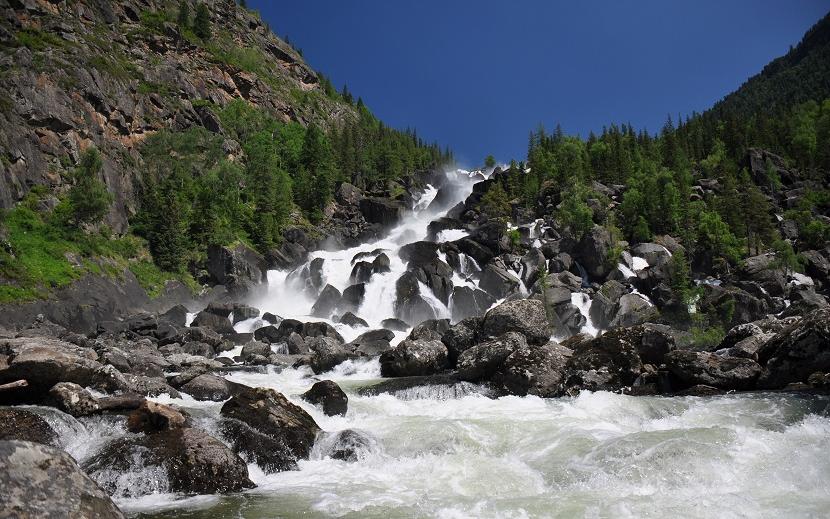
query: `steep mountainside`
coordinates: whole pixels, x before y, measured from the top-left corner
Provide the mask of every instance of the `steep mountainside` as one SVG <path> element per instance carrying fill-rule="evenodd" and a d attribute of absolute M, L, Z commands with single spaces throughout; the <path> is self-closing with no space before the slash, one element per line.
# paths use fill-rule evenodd
<path fill-rule="evenodd" d="M 237 6 L 232 0 L 208 0 L 213 35 L 206 44 L 176 24 L 178 3 L 155 0 L 112 2 L 100 0 L 48 1 L 44 0 L 0 1 L 0 207 L 7 208 L 19 201 L 34 185 L 43 184 L 60 191 L 66 187 L 68 173 L 79 160 L 81 150 L 92 144 L 103 153 L 103 177 L 115 200 L 107 220 L 116 232 L 125 231 L 128 216 L 136 210 L 135 188 L 142 169 L 139 145 L 150 135 L 162 129 L 181 130 L 200 125 L 215 131 L 219 128 L 217 117 L 208 106 L 223 106 L 236 98 L 243 98 L 282 121 L 313 122 L 324 128 L 357 116 L 354 106 L 326 95 L 320 78 L 291 46 L 275 36 L 255 14 Z"/>

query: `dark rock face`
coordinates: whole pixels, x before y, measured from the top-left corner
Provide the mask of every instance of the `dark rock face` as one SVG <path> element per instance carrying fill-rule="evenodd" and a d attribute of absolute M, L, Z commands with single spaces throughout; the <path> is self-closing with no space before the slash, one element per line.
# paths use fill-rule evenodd
<path fill-rule="evenodd" d="M 590 276 L 596 279 L 602 279 L 609 273 L 609 268 L 605 260 L 608 256 L 609 251 L 613 245 L 611 237 L 607 229 L 597 225 L 579 241 L 573 252 L 574 259 L 582 265 Z"/>
<path fill-rule="evenodd" d="M 527 348 L 527 342 L 524 336 L 515 332 L 508 332 L 499 337 L 476 345 L 469 348 L 459 355 L 457 362 L 458 374 L 462 380 L 473 382 L 488 380 L 497 372 L 504 362 L 513 352 L 520 348 Z"/>
<path fill-rule="evenodd" d="M 520 281 L 516 276 L 505 268 L 494 263 L 488 263 L 482 271 L 479 286 L 485 291 L 496 299 L 504 298 L 519 291 Z"/>
<path fill-rule="evenodd" d="M 561 388 L 565 375 L 565 367 L 573 351 L 562 345 L 551 342 L 545 345 L 520 347 L 516 349 L 506 358 L 501 370 L 500 384 L 511 394 L 520 395 L 533 395 L 545 398 L 557 396 L 561 393 Z"/>
<path fill-rule="evenodd" d="M 125 517 L 104 491 L 80 469 L 70 455 L 58 449 L 41 444 L 25 441 L 0 441 L 0 500 L 3 504 L 3 516 L 12 518 L 61 517 L 82 518 L 121 519 Z"/>
<path fill-rule="evenodd" d="M 448 359 L 450 366 L 455 366 L 458 358 L 462 353 L 476 344 L 477 334 L 481 324 L 482 319 L 478 317 L 472 317 L 462 320 L 457 323 L 444 332 L 441 339 L 446 346 L 448 351 Z"/>
<path fill-rule="evenodd" d="M 207 270 L 216 283 L 223 285 L 232 293 L 243 294 L 247 293 L 257 285 L 265 280 L 267 269 L 267 263 L 264 257 L 255 251 L 243 245 L 238 245 L 233 248 L 222 246 L 212 246 L 207 249 Z"/>
<path fill-rule="evenodd" d="M 115 482 L 108 475 L 109 471 L 125 472 L 133 469 L 137 457 L 143 467 L 162 467 L 166 473 L 169 491 L 196 494 L 207 494 L 237 492 L 254 486 L 248 477 L 247 467 L 243 460 L 217 439 L 200 430 L 191 428 L 175 428 L 144 436 L 118 439 L 110 443 L 86 465 L 85 470 L 109 492 L 115 492 Z"/>
<path fill-rule="evenodd" d="M 366 221 L 370 223 L 378 224 L 384 228 L 393 226 L 401 220 L 406 210 L 406 208 L 402 202 L 385 198 L 375 197 L 367 197 L 361 199 L 358 204 L 359 209 Z"/>
<path fill-rule="evenodd" d="M 637 349 L 642 337 L 638 331 L 629 329 L 617 329 L 606 333 L 601 336 L 582 343 L 574 349 L 573 354 L 567 364 L 565 385 L 569 391 L 581 389 L 614 391 L 632 385 L 642 372 L 643 366 Z"/>
<path fill-rule="evenodd" d="M 407 271 L 396 281 L 396 291 L 395 314 L 397 318 L 407 323 L 414 325 L 423 321 L 436 318 L 436 314 L 434 309 L 430 305 L 421 295 L 418 280 L 414 273 Z"/>
<path fill-rule="evenodd" d="M 48 445 L 55 446 L 57 441 L 57 434 L 47 422 L 44 418 L 37 414 L 24 408 L 14 407 L 2 407 L 0 410 L 0 442 L 16 440 L 38 443 Z"/>
<path fill-rule="evenodd" d="M 357 283 L 346 288 L 342 293 L 341 310 L 356 311 L 362 303 L 365 295 L 365 283 Z"/>
<path fill-rule="evenodd" d="M 304 399 L 316 405 L 320 405 L 326 415 L 330 416 L 341 415 L 345 416 L 347 411 L 348 401 L 348 397 L 336 383 L 330 380 L 316 382 L 307 392 L 302 395 Z"/>
<path fill-rule="evenodd" d="M 452 301 L 452 306 L 453 320 L 458 321 L 469 317 L 482 316 L 497 300 L 482 290 L 465 286 L 457 286 L 453 288 Z"/>
<path fill-rule="evenodd" d="M 398 377 L 428 375 L 437 373 L 447 368 L 447 349 L 442 342 L 435 340 L 404 340 L 396 347 L 380 355 L 381 373 L 383 377 Z"/>
<path fill-rule="evenodd" d="M 228 419 L 222 422 L 223 433 L 230 441 L 235 451 L 254 461 L 268 472 L 296 469 L 296 460 L 308 458 L 317 435 L 320 429 L 312 417 L 299 407 L 291 403 L 281 394 L 270 389 L 242 387 L 221 409 L 221 416 Z"/>
<path fill-rule="evenodd" d="M 428 262 L 420 265 L 413 269 L 414 274 L 417 279 L 431 289 L 434 295 L 444 304 L 448 306 L 450 297 L 453 291 L 453 283 L 451 279 L 453 272 L 452 268 L 442 260 L 435 258 Z"/>
<path fill-rule="evenodd" d="M 722 389 L 751 389 L 761 372 L 761 366 L 756 362 L 749 359 L 721 356 L 706 352 L 697 352 L 686 350 L 674 350 L 665 356 L 666 365 L 673 376 L 680 382 L 680 386 L 706 385 Z"/>
<path fill-rule="evenodd" d="M 423 241 L 418 241 L 404 245 L 400 248 L 398 253 L 401 259 L 414 267 L 424 265 L 438 259 L 438 250 L 439 244 L 433 242 Z"/>
<path fill-rule="evenodd" d="M 806 381 L 811 374 L 817 372 L 830 372 L 830 308 L 823 308 L 806 315 L 799 321 L 783 329 L 761 347 L 758 353 L 759 358 L 766 361 L 766 367 L 758 382 L 759 386 L 765 388 L 780 388 L 789 383 Z"/>
<path fill-rule="evenodd" d="M 370 325 L 365 320 L 359 317 L 351 312 L 346 312 L 340 319 L 340 323 L 350 326 L 354 328 L 359 327 L 367 327 Z"/>
<path fill-rule="evenodd" d="M 188 416 L 183 412 L 170 406 L 146 400 L 144 400 L 139 407 L 130 413 L 127 422 L 127 428 L 130 432 L 139 433 L 137 432 L 152 433 L 186 427 L 188 423 Z"/>
<path fill-rule="evenodd" d="M 330 317 L 337 309 L 341 305 L 342 295 L 339 290 L 328 283 L 323 289 L 317 300 L 312 307 L 311 312 L 311 316 L 326 318 Z"/>
<path fill-rule="evenodd" d="M 511 331 L 519 332 L 526 337 L 528 344 L 546 344 L 549 340 L 552 332 L 546 316 L 543 302 L 536 300 L 526 299 L 506 302 L 487 312 L 482 322 L 480 333 L 480 337 L 496 337 Z"/>

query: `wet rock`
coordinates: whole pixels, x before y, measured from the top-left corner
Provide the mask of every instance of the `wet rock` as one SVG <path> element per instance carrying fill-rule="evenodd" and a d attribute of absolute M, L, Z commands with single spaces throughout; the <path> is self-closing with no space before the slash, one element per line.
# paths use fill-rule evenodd
<path fill-rule="evenodd" d="M 346 346 L 353 352 L 360 356 L 377 356 L 391 349 L 390 341 L 394 339 L 395 335 L 391 330 L 385 329 L 369 330 L 362 334 Z"/>
<path fill-rule="evenodd" d="M 0 441 L 0 500 L 3 504 L 3 515 L 10 518 L 26 518 L 49 517 L 120 519 L 125 517 L 111 499 L 94 481 L 85 474 L 69 454 L 51 446 L 25 441 Z"/>
<path fill-rule="evenodd" d="M 765 332 L 756 324 L 752 323 L 744 323 L 731 328 L 726 334 L 718 347 L 720 349 L 729 349 L 745 339 L 755 335 L 761 335 Z"/>
<path fill-rule="evenodd" d="M 146 400 L 144 400 L 140 406 L 129 414 L 127 421 L 127 428 L 130 432 L 137 433 L 141 432 L 147 434 L 179 428 L 187 427 L 188 423 L 188 416 L 181 411 L 170 406 Z"/>
<path fill-rule="evenodd" d="M 441 340 L 442 334 L 449 329 L 450 325 L 449 319 L 430 319 L 432 320 L 423 321 L 412 329 L 407 339 L 415 341 L 416 340 Z"/>
<path fill-rule="evenodd" d="M 166 479 L 165 484 L 168 491 L 192 494 L 211 494 L 237 492 L 254 486 L 250 480 L 245 462 L 220 441 L 204 432 L 193 428 L 175 428 L 143 436 L 122 438 L 112 441 L 87 463 L 84 469 L 110 493 L 116 492 L 116 482 L 111 476 L 112 472 L 123 473 L 137 469 L 136 462 L 143 468 L 160 467 Z M 130 489 L 129 497 L 137 497 L 149 489 Z"/>
<path fill-rule="evenodd" d="M 266 356 L 270 355 L 272 352 L 270 345 L 262 342 L 257 341 L 253 341 L 243 346 L 241 353 L 242 358 L 246 360 L 255 355 Z"/>
<path fill-rule="evenodd" d="M 395 311 L 396 317 L 405 322 L 413 325 L 429 319 L 435 319 L 437 316 L 435 311 L 432 307 L 421 295 L 418 280 L 414 273 L 407 271 L 396 281 L 396 294 Z"/>
<path fill-rule="evenodd" d="M 58 435 L 43 417 L 32 411 L 22 407 L 0 407 L 0 442 L 18 440 L 39 443 L 53 446 L 57 446 Z"/>
<path fill-rule="evenodd" d="M 470 317 L 482 316 L 497 300 L 485 291 L 479 289 L 466 286 L 457 286 L 453 288 L 452 301 L 452 308 L 453 320 L 458 321 Z"/>
<path fill-rule="evenodd" d="M 350 326 L 354 328 L 361 327 L 367 327 L 370 325 L 365 320 L 359 317 L 351 312 L 347 312 L 342 316 L 340 318 L 340 323 Z"/>
<path fill-rule="evenodd" d="M 489 380 L 502 366 L 506 359 L 517 349 L 527 347 L 527 341 L 523 335 L 515 332 L 508 332 L 503 335 L 476 345 L 467 349 L 458 356 L 457 365 L 459 377 L 463 380 L 474 382 Z"/>
<path fill-rule="evenodd" d="M 359 201 L 358 206 L 361 213 L 367 222 L 378 224 L 385 228 L 393 226 L 401 220 L 406 210 L 405 205 L 400 201 L 377 197 L 365 197 Z"/>
<path fill-rule="evenodd" d="M 363 302 L 365 294 L 366 286 L 364 283 L 352 284 L 344 290 L 342 294 L 341 309 L 352 311 L 357 311 Z"/>
<path fill-rule="evenodd" d="M 327 457 L 349 462 L 356 462 L 368 454 L 375 452 L 379 450 L 379 446 L 377 441 L 367 433 L 351 429 L 347 429 L 323 436 L 315 447 L 315 451 L 319 452 L 319 456 L 323 458 Z"/>
<path fill-rule="evenodd" d="M 178 398 L 181 396 L 179 392 L 168 384 L 163 377 L 151 377 L 129 374 L 124 376 L 130 389 L 130 391 L 140 395 L 154 397 L 163 394 L 167 394 L 173 398 Z"/>
<path fill-rule="evenodd" d="M 271 389 L 242 387 L 221 409 L 221 416 L 227 419 L 221 425 L 225 435 L 230 441 L 234 450 L 254 461 L 267 472 L 296 469 L 296 460 L 307 459 L 320 429 L 312 417 L 301 408 L 291 403 L 281 394 Z"/>
<path fill-rule="evenodd" d="M 58 408 L 67 413 L 76 417 L 85 416 L 97 413 L 101 409 L 97 400 L 89 391 L 75 383 L 67 382 L 61 382 L 52 387 L 49 392 L 50 401 Z"/>
<path fill-rule="evenodd" d="M 158 320 L 161 321 L 167 322 L 180 327 L 184 328 L 189 310 L 183 305 L 175 305 L 163 313 L 158 316 Z"/>
<path fill-rule="evenodd" d="M 213 347 L 207 343 L 195 341 L 188 341 L 182 347 L 182 351 L 189 355 L 200 356 L 206 358 L 210 358 L 215 356 L 215 352 Z M 150 376 L 160 376 L 166 366 L 161 365 L 161 367 L 158 362 L 154 363 L 160 368 L 151 372 L 145 370 L 140 373 Z M 130 370 L 133 372 L 136 370 Z"/>
<path fill-rule="evenodd" d="M 595 391 L 602 390 L 615 391 L 632 385 L 643 371 L 643 365 L 637 349 L 643 337 L 641 331 L 629 329 L 615 329 L 598 337 L 582 343 L 575 347 L 566 367 L 566 377 L 565 386 L 569 392 L 584 389 Z"/>
<path fill-rule="evenodd" d="M 447 346 L 449 366 L 455 367 L 459 356 L 465 351 L 475 345 L 477 341 L 477 332 L 481 324 L 482 318 L 478 317 L 471 317 L 460 321 L 445 331 L 440 340 Z"/>
<path fill-rule="evenodd" d="M 762 346 L 758 352 L 759 359 L 767 364 L 758 382 L 760 388 L 780 388 L 790 383 L 806 381 L 809 375 L 815 372 L 830 372 L 830 308 L 822 308 L 814 311 L 779 332 Z"/>
<path fill-rule="evenodd" d="M 312 355 L 309 364 L 313 371 L 317 374 L 329 371 L 339 364 L 355 356 L 342 345 L 342 344 L 331 338 L 327 337 L 313 337 L 305 341 Z"/>
<path fill-rule="evenodd" d="M 390 272 L 391 270 L 389 257 L 384 253 L 379 253 L 372 262 L 372 269 L 373 273 L 381 273 L 379 274 Z"/>
<path fill-rule="evenodd" d="M 511 331 L 522 333 L 530 344 L 544 344 L 549 341 L 552 331 L 547 319 L 543 303 L 537 300 L 523 299 L 504 303 L 487 312 L 482 322 L 479 334 L 482 337 L 497 337 Z"/>
<path fill-rule="evenodd" d="M 374 271 L 372 263 L 365 261 L 360 261 L 355 263 L 352 269 L 349 279 L 349 283 L 364 283 L 369 282 Z"/>
<path fill-rule="evenodd" d="M 615 280 L 609 280 L 604 283 L 598 291 L 594 294 L 589 312 L 592 321 L 598 329 L 608 329 L 611 323 L 616 317 L 619 307 L 620 299 L 629 291 L 621 283 Z"/>
<path fill-rule="evenodd" d="M 665 362 L 668 369 L 680 384 L 680 387 L 702 384 L 722 389 L 732 389 L 743 390 L 752 388 L 761 372 L 761 366 L 751 359 L 721 356 L 711 353 L 686 350 L 675 350 L 665 355 Z"/>
<path fill-rule="evenodd" d="M 404 245 L 400 248 L 398 254 L 403 261 L 414 267 L 425 265 L 430 263 L 438 259 L 438 252 L 439 244 L 433 242 L 423 241 L 418 241 Z"/>
<path fill-rule="evenodd" d="M 319 295 L 317 300 L 312 307 L 311 312 L 311 316 L 326 318 L 330 317 L 337 309 L 341 304 L 342 296 L 341 292 L 331 285 L 327 284 Z"/>
<path fill-rule="evenodd" d="M 307 392 L 302 395 L 303 399 L 322 407 L 324 413 L 329 416 L 341 415 L 345 416 L 348 404 L 348 398 L 345 392 L 334 382 L 330 380 L 323 380 L 314 384 Z"/>
<path fill-rule="evenodd" d="M 274 314 L 269 312 L 265 312 L 262 316 L 263 321 L 270 323 L 272 325 L 278 325 L 282 320 L 282 318 Z"/>
<path fill-rule="evenodd" d="M 526 346 L 515 349 L 505 360 L 500 370 L 501 375 L 499 380 L 504 389 L 511 394 L 520 395 L 533 395 L 546 398 L 560 395 L 565 377 L 565 367 L 572 354 L 572 350 L 553 341 L 541 346 Z"/>
<path fill-rule="evenodd" d="M 392 318 L 385 319 L 380 323 L 383 327 L 392 331 L 405 331 L 409 329 L 409 325 L 404 321 L 400 319 Z"/>
<path fill-rule="evenodd" d="M 233 316 L 232 323 L 236 324 L 242 321 L 259 317 L 260 310 L 256 308 L 251 306 L 240 304 L 235 304 L 233 307 L 232 318 Z"/>
<path fill-rule="evenodd" d="M 481 276 L 479 284 L 480 288 L 496 299 L 501 299 L 518 292 L 520 288 L 520 280 L 512 273 L 505 268 L 494 263 L 488 263 L 482 270 Z"/>
<path fill-rule="evenodd" d="M 596 279 L 602 279 L 607 275 L 610 270 L 606 260 L 613 244 L 611 236 L 607 229 L 599 225 L 595 225 L 592 230 L 581 239 L 572 252 L 574 259 L 581 264 L 590 276 Z"/>
<path fill-rule="evenodd" d="M 230 389 L 227 382 L 224 378 L 214 375 L 208 374 L 204 374 L 196 377 L 186 383 L 180 387 L 181 391 L 185 392 L 197 400 L 223 401 L 230 398 Z"/>
<path fill-rule="evenodd" d="M 394 348 L 381 354 L 380 359 L 382 377 L 398 377 L 428 375 L 437 373 L 447 368 L 447 348 L 440 340 L 404 340 Z"/>

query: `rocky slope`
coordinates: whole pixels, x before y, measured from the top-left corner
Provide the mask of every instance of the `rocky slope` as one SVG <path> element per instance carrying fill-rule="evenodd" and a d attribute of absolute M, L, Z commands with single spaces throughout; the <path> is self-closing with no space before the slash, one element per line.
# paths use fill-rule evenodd
<path fill-rule="evenodd" d="M 138 147 L 146 137 L 162 129 L 182 130 L 196 125 L 221 132 L 217 117 L 207 105 L 223 106 L 233 99 L 241 97 L 284 121 L 312 122 L 325 127 L 356 116 L 353 107 L 324 96 L 318 76 L 292 47 L 276 37 L 255 14 L 237 6 L 232 0 L 209 0 L 213 37 L 206 45 L 175 24 L 178 4 L 159 0 L 140 0 L 119 2 L 89 1 L 4 0 L 0 2 L 0 209 L 14 206 L 34 185 L 45 185 L 59 192 L 67 188 L 67 176 L 85 148 L 92 144 L 103 153 L 103 178 L 115 200 L 107 220 L 114 231 L 123 232 L 136 208 L 136 187 L 143 169 Z"/>

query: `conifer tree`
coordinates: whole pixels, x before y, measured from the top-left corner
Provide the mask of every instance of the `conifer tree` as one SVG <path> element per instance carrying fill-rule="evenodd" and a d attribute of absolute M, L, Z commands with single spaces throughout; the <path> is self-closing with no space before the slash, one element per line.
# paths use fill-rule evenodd
<path fill-rule="evenodd" d="M 212 36 L 210 16 L 210 13 L 207 7 L 204 3 L 200 3 L 197 7 L 194 20 L 193 31 L 195 35 L 204 41 L 210 40 Z"/>

